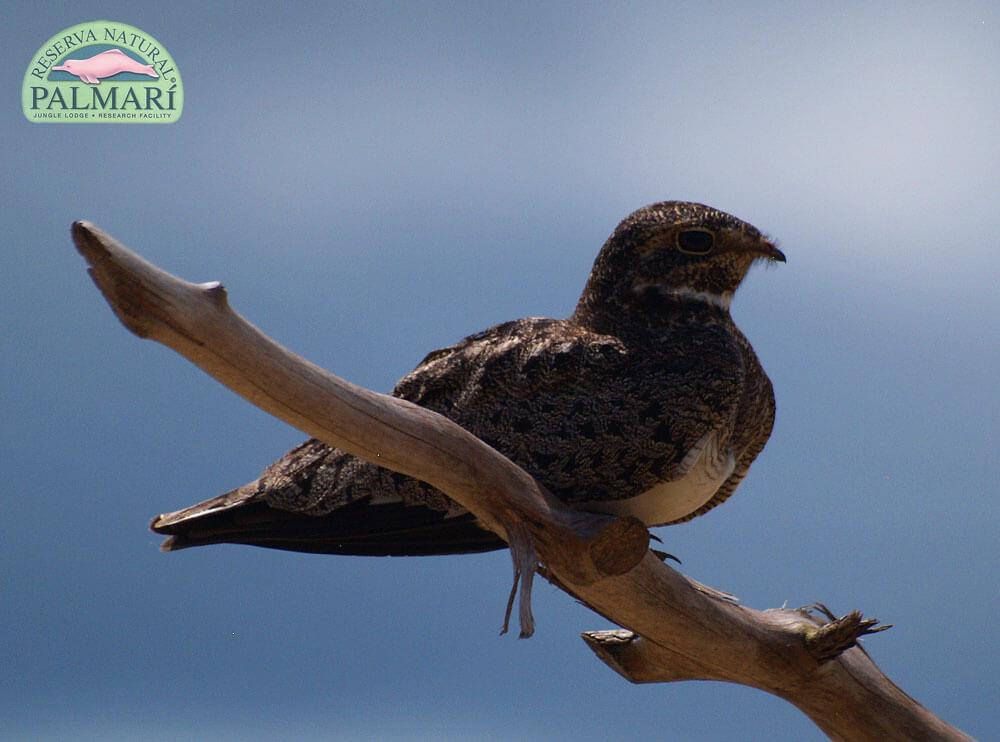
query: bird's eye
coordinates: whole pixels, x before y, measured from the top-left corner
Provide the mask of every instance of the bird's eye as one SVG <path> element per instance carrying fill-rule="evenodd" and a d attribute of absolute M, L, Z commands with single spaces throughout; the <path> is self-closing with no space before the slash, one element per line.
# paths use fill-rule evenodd
<path fill-rule="evenodd" d="M 714 246 L 715 239 L 713 233 L 706 230 L 699 229 L 683 230 L 677 234 L 677 247 L 681 252 L 693 255 L 705 255 L 711 252 Z"/>

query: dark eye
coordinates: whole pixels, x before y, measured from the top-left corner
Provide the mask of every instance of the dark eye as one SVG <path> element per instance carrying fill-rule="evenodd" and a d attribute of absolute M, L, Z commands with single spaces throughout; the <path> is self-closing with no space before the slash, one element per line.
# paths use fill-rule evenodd
<path fill-rule="evenodd" d="M 688 254 L 697 255 L 705 255 L 711 252 L 714 246 L 715 239 L 713 234 L 709 231 L 698 229 L 680 231 L 677 236 L 677 246 L 680 251 Z"/>

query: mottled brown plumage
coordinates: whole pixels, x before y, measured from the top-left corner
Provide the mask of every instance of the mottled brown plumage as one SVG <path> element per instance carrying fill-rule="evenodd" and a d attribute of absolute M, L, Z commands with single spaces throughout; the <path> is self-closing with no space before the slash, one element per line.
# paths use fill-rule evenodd
<path fill-rule="evenodd" d="M 727 308 L 734 292 L 755 260 L 784 260 L 782 253 L 754 227 L 725 213 L 700 204 L 667 201 L 640 209 L 623 220 L 601 250 L 575 311 L 567 320 L 529 318 L 498 325 L 429 355 L 395 387 L 393 394 L 448 416 L 520 465 L 563 501 L 586 509 L 634 514 L 652 526 L 686 520 L 706 512 L 731 496 L 769 437 L 774 417 L 773 389 L 750 344 L 734 324 Z M 428 484 L 382 469 L 311 439 L 268 467 L 257 480 L 225 495 L 154 520 L 153 530 L 171 535 L 167 549 L 227 541 L 313 552 L 360 554 L 426 554 L 480 551 L 505 546 L 494 534 L 478 527 L 472 516 Z"/>

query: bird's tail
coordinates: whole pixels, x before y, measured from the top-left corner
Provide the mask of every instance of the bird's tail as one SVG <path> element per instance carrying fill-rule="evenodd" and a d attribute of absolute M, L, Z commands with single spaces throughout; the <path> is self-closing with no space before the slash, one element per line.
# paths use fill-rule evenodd
<path fill-rule="evenodd" d="M 367 499 L 351 502 L 325 515 L 315 516 L 273 508 L 248 486 L 178 511 L 157 516 L 151 523 L 152 530 L 168 536 L 160 548 L 166 552 L 212 544 L 231 543 L 311 553 L 376 556 L 420 556 L 482 552 L 505 548 L 506 543 L 490 531 L 479 527 L 471 514 L 465 513 L 449 516 L 432 508 L 395 502 L 373 504 Z"/>

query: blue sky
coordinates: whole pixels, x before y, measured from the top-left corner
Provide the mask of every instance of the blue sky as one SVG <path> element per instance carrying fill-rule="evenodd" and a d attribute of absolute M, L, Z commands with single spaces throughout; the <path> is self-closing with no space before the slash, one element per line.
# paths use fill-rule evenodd
<path fill-rule="evenodd" d="M 496 637 L 511 573 L 507 554 L 417 560 L 316 557 L 229 546 L 160 554 L 148 518 L 240 485 L 304 436 L 241 401 L 168 350 L 132 337 L 111 316 L 68 241 L 71 221 L 87 217 L 168 270 L 191 280 L 222 279 L 237 310 L 287 346 L 355 383 L 386 391 L 428 351 L 507 318 L 570 313 L 599 246 L 621 217 L 643 204 L 669 198 L 704 201 L 743 217 L 779 239 L 789 264 L 750 275 L 733 308 L 775 383 L 779 414 L 773 437 L 735 498 L 708 516 L 659 533 L 688 574 L 760 608 L 823 601 L 840 613 L 857 608 L 897 626 L 865 643 L 889 677 L 932 710 L 981 739 L 1000 736 L 995 710 L 997 645 L 981 620 L 997 612 L 999 295 L 1000 11 L 994 3 L 844 5 L 820 10 L 814 3 L 542 4 L 161 4 L 76 2 L 8 5 L 1 10 L 0 196 L 5 285 L 0 359 L 5 483 L 0 510 L 0 719 L 18 737 L 266 739 L 281 735 L 320 739 L 599 739 L 648 735 L 681 740 L 823 738 L 795 708 L 754 690 L 708 682 L 631 687 L 591 657 L 577 633 L 608 624 L 544 583 L 536 588 L 537 637 L 527 641 Z M 18 105 L 23 74 L 38 46 L 62 28 L 99 17 L 123 21 L 153 34 L 174 56 L 186 85 L 184 118 L 170 126 L 43 125 L 26 122 Z"/>

